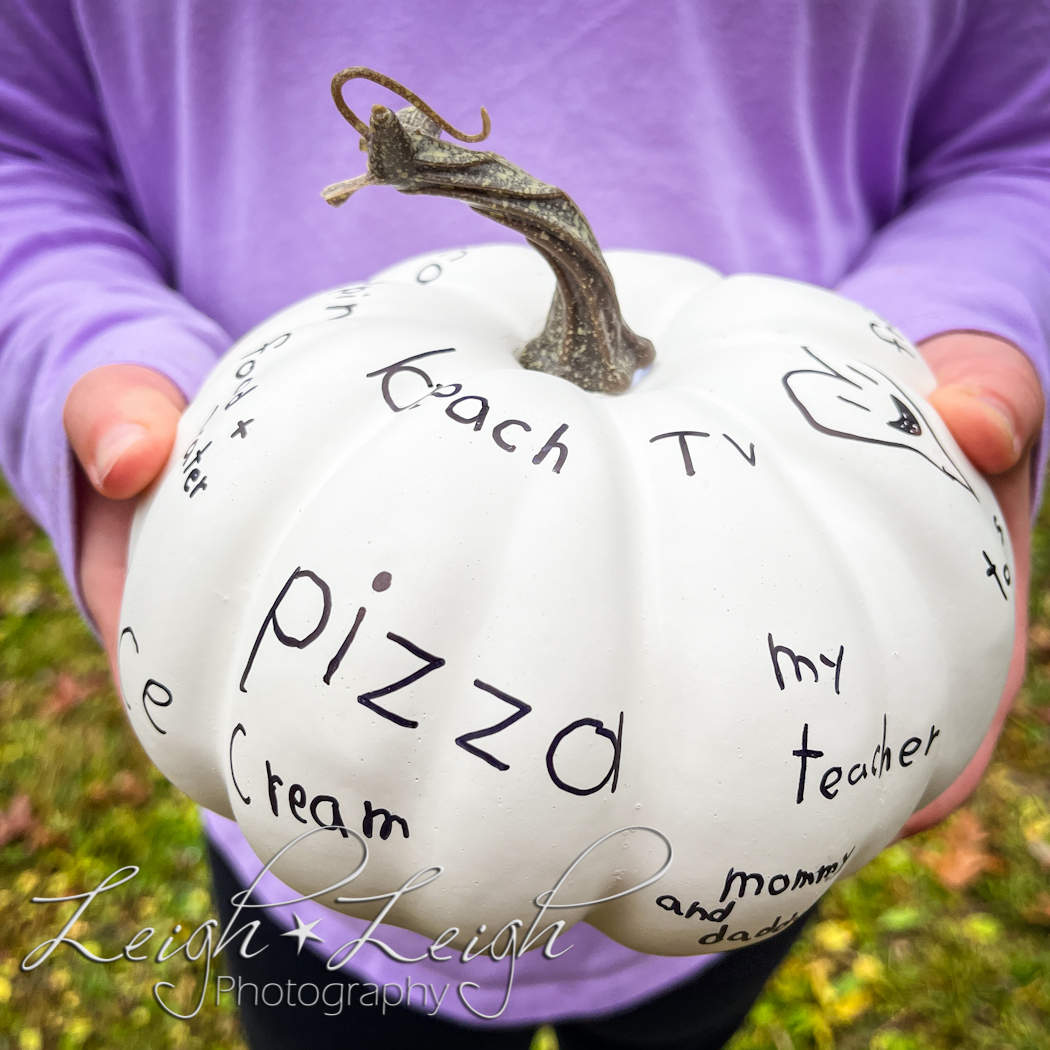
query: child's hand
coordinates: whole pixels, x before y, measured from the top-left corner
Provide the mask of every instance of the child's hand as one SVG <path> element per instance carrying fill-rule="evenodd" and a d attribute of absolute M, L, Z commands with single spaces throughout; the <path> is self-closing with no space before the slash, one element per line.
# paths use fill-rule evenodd
<path fill-rule="evenodd" d="M 187 401 L 171 381 L 149 368 L 132 365 L 111 365 L 92 370 L 75 383 L 63 407 L 66 434 L 83 470 L 77 482 L 79 582 L 86 606 L 100 633 L 117 681 L 116 652 L 119 612 L 126 571 L 127 546 L 136 498 L 162 471 L 173 446 L 177 424 Z"/>
<path fill-rule="evenodd" d="M 987 477 L 1003 511 L 1013 545 L 1016 616 L 1014 648 L 1007 681 L 996 717 L 978 752 L 963 773 L 944 794 L 909 819 L 900 835 L 912 835 L 938 822 L 963 803 L 974 790 L 989 761 L 999 735 L 1024 676 L 1027 632 L 1027 597 L 1030 563 L 1031 452 L 1043 419 L 1044 401 L 1040 382 L 1028 358 L 1011 344 L 984 333 L 951 332 L 927 340 L 919 348 L 938 379 L 938 388 L 929 398 L 968 457 Z"/>
<path fill-rule="evenodd" d="M 979 333 L 955 332 L 931 338 L 920 348 L 941 384 L 930 399 L 971 461 L 986 474 L 1004 512 L 1014 548 L 1018 622 L 1011 668 L 996 719 L 978 754 L 949 791 L 910 819 L 902 833 L 912 834 L 939 821 L 968 798 L 983 773 L 1024 674 L 1029 566 L 1030 458 L 1044 410 L 1042 390 L 1033 367 L 1021 352 L 1003 340 Z M 115 677 L 119 610 L 126 569 L 126 553 L 134 500 L 159 475 L 170 453 L 185 399 L 171 381 L 146 367 L 115 364 L 97 369 L 82 377 L 69 393 L 64 412 L 65 429 L 86 477 L 79 478 L 79 575 L 83 596 L 109 654 Z"/>

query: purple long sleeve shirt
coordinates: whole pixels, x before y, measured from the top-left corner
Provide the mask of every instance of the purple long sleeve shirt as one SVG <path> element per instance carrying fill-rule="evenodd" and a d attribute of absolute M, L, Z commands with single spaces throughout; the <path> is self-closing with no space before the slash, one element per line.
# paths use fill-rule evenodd
<path fill-rule="evenodd" d="M 332 74 L 348 65 L 369 65 L 406 83 L 454 124 L 472 130 L 483 102 L 493 118 L 490 148 L 574 196 L 603 246 L 679 252 L 726 271 L 762 271 L 834 287 L 882 314 L 915 341 L 953 328 L 979 330 L 1007 338 L 1031 356 L 1046 390 L 1050 373 L 1050 2 L 967 0 L 539 0 L 531 4 L 390 0 L 380 3 L 225 0 L 8 0 L 0 10 L 0 464 L 22 501 L 51 534 L 69 580 L 76 580 L 72 461 L 60 422 L 64 400 L 75 379 L 98 365 L 121 362 L 153 366 L 190 396 L 232 339 L 289 302 L 423 251 L 517 237 L 453 202 L 373 188 L 336 213 L 321 201 L 320 187 L 364 170 L 355 135 L 336 112 L 327 89 Z M 555 963 L 532 953 L 522 960 L 502 1025 L 599 1014 L 646 998 L 694 974 L 705 959 L 668 959 L 631 953 L 582 923 L 565 938 L 575 947 Z M 405 966 L 368 947 L 353 962 L 363 981 L 476 981 L 483 1010 L 499 1002 L 506 973 L 489 962 Z M 245 879 L 260 865 L 232 823 L 209 815 L 207 830 Z M 322 916 L 326 950 L 361 933 L 362 924 L 309 904 L 295 909 L 306 922 Z M 388 95 L 372 85 L 354 84 L 346 92 L 359 112 Z M 477 1022 L 450 992 L 439 1016 Z M 384 939 L 413 955 L 414 934 L 387 929 Z M 271 902 L 290 892 L 276 886 L 261 893 Z"/>

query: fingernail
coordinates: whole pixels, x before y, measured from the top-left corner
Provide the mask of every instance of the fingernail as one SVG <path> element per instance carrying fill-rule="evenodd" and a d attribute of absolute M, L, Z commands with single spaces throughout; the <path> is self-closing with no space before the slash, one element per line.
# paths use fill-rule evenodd
<path fill-rule="evenodd" d="M 123 454 L 134 445 L 147 436 L 147 430 L 143 425 L 132 423 L 122 423 L 113 427 L 102 435 L 96 447 L 94 466 L 91 472 L 91 481 L 98 489 L 103 484 L 107 476 Z"/>
<path fill-rule="evenodd" d="M 1009 439 L 1014 456 L 1019 456 L 1022 450 L 1021 440 L 1016 431 L 1011 412 L 1003 402 L 993 396 L 985 394 L 980 394 L 975 397 L 995 413 L 1001 423 L 1002 429 Z"/>
<path fill-rule="evenodd" d="M 1004 444 L 1008 446 L 1015 460 L 1021 453 L 1022 443 L 1017 433 L 1013 413 L 1005 403 L 993 394 L 975 385 L 956 383 L 939 388 L 935 393 L 941 398 L 958 399 L 975 407 L 979 407 L 986 420 L 1001 434 Z"/>

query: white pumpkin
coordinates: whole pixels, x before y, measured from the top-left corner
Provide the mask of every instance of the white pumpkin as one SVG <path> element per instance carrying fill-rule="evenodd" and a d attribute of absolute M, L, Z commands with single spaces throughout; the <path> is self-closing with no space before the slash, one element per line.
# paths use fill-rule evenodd
<path fill-rule="evenodd" d="M 308 829 L 336 825 L 295 845 L 273 870 L 304 894 L 337 884 L 368 857 L 358 877 L 320 900 L 391 893 L 423 871 L 385 919 L 462 945 L 483 922 L 490 934 L 549 905 L 542 922 L 587 920 L 627 947 L 668 956 L 731 949 L 772 935 L 889 843 L 909 815 L 945 789 L 968 763 L 989 726 L 1005 680 L 1015 622 L 1010 546 L 995 499 L 926 402 L 934 380 L 913 346 L 868 311 L 825 290 L 773 277 L 721 275 L 688 259 L 627 251 L 608 255 L 626 321 L 656 345 L 656 364 L 624 395 L 597 394 L 517 364 L 514 353 L 542 329 L 555 282 L 541 257 L 525 247 L 489 246 L 413 259 L 360 284 L 315 295 L 268 320 L 229 350 L 185 414 L 169 468 L 136 517 L 122 618 L 121 679 L 131 721 L 154 762 L 193 799 L 236 820 L 262 861 Z M 366 917 L 375 903 L 331 905 Z"/>

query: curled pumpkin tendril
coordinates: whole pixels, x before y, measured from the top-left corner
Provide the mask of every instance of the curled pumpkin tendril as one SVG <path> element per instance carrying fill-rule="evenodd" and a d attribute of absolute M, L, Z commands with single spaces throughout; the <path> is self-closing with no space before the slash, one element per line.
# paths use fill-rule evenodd
<path fill-rule="evenodd" d="M 482 107 L 483 132 L 470 137 L 451 127 L 418 97 L 390 78 L 365 67 L 350 67 L 332 79 L 332 94 L 338 111 L 361 136 L 360 146 L 369 155 L 366 173 L 325 187 L 321 196 L 336 207 L 367 186 L 391 186 L 406 194 L 425 194 L 461 200 L 477 212 L 520 234 L 548 261 L 558 281 L 544 330 L 521 350 L 520 365 L 566 379 L 589 391 L 613 393 L 629 390 L 636 370 L 653 362 L 653 343 L 633 332 L 621 316 L 613 280 L 591 228 L 573 201 L 560 189 L 540 181 L 501 156 L 438 140 L 442 130 L 464 142 L 478 142 L 489 134 L 491 121 Z M 397 112 L 385 106 L 373 106 L 369 126 L 356 116 L 342 97 L 343 84 L 355 78 L 366 79 L 399 95 L 412 105 Z"/>
<path fill-rule="evenodd" d="M 468 135 L 458 130 L 441 117 L 419 97 L 395 80 L 366 67 L 350 67 L 334 75 L 331 86 L 333 99 L 341 115 L 367 140 L 372 132 L 369 125 L 360 119 L 347 105 L 342 94 L 343 85 L 352 79 L 365 79 L 386 88 L 408 102 L 451 136 L 463 142 L 479 142 L 488 137 L 491 129 L 491 121 L 486 109 L 481 106 L 482 131 L 475 135 Z"/>

